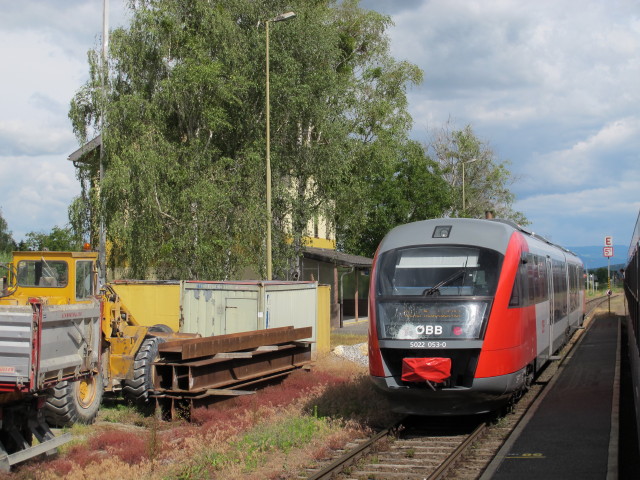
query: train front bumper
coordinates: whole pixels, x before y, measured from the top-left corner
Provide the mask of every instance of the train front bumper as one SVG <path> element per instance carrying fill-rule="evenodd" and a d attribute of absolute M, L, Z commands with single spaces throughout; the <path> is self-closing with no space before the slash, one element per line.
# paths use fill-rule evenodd
<path fill-rule="evenodd" d="M 506 404 L 513 395 L 524 387 L 525 369 L 502 376 L 474 379 L 471 387 L 437 388 L 433 391 L 429 386 L 403 382 L 397 377 L 370 377 L 376 387 L 382 391 L 391 403 L 393 411 L 400 413 L 431 416 L 450 415 L 466 415 L 486 413 L 497 410 Z"/>

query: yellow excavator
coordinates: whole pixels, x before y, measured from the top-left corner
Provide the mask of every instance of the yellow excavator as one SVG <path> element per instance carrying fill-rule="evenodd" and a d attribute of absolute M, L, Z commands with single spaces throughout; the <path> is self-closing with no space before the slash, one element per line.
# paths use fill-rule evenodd
<path fill-rule="evenodd" d="M 147 404 L 149 392 L 153 388 L 152 364 L 158 355 L 158 347 L 161 342 L 195 336 L 173 332 L 177 325 L 156 324 L 142 325 L 124 306 L 113 285 L 106 285 L 101 291 L 97 290 L 97 252 L 70 252 L 13 252 L 12 263 L 0 264 L 2 280 L 0 287 L 0 469 L 7 469 L 13 464 L 56 447 L 60 443 L 49 430 L 49 426 L 68 426 L 74 423 L 90 423 L 95 419 L 105 390 L 121 390 L 124 397 L 138 404 Z M 34 435 L 39 441 L 37 448 L 30 446 Z"/>
<path fill-rule="evenodd" d="M 94 422 L 105 391 L 120 392 L 126 400 L 141 406 L 162 406 L 171 413 L 186 404 L 191 408 L 212 403 L 217 396 L 248 394 L 257 383 L 280 377 L 310 362 L 312 327 L 274 326 L 258 331 L 234 330 L 241 333 L 203 337 L 198 333 L 180 333 L 180 282 L 118 281 L 99 286 L 97 269 L 98 253 L 86 250 L 81 252 L 15 251 L 11 263 L 0 264 L 0 460 L 0 470 L 7 470 L 16 463 L 53 450 L 65 441 L 64 436 L 53 437 L 50 427 Z M 195 283 L 206 292 L 211 282 Z M 38 440 L 37 446 L 30 446 L 34 437 Z"/>

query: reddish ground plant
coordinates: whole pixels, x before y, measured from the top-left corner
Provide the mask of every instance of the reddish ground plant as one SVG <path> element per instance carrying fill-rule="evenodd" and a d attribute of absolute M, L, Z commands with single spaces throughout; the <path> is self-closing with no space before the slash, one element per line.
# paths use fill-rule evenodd
<path fill-rule="evenodd" d="M 111 456 L 115 456 L 121 459 L 122 461 L 131 465 L 140 463 L 143 460 L 148 458 L 148 440 L 137 434 L 129 432 L 117 430 L 108 430 L 90 438 L 88 443 L 89 449 L 105 452 Z"/>
<path fill-rule="evenodd" d="M 279 383 L 264 388 L 253 394 L 218 403 L 209 409 L 194 410 L 190 423 L 153 421 L 145 419 L 139 427 L 103 422 L 83 430 L 78 444 L 65 449 L 62 457 L 51 461 L 24 465 L 8 476 L 11 480 L 90 479 L 106 478 L 161 480 L 171 478 L 199 479 L 210 478 L 241 479 L 261 478 L 297 478 L 305 466 L 329 457 L 333 450 L 341 448 L 355 438 L 364 436 L 373 425 L 386 424 L 389 419 L 389 410 L 381 396 L 373 388 L 363 367 L 333 356 L 327 356 L 309 371 L 296 371 Z M 285 443 L 281 439 L 292 439 L 297 434 L 301 441 Z M 268 432 L 281 432 L 281 425 L 289 425 L 280 433 L 269 436 Z"/>
<path fill-rule="evenodd" d="M 101 456 L 100 453 L 89 448 L 87 444 L 79 444 L 71 447 L 66 454 L 65 458 L 74 464 L 84 468 L 93 463 L 98 462 Z"/>
<path fill-rule="evenodd" d="M 279 383 L 256 391 L 256 395 L 246 395 L 217 404 L 214 408 L 199 408 L 194 410 L 190 421 L 206 428 L 213 428 L 224 429 L 231 425 L 238 427 L 239 418 L 245 414 L 247 410 L 256 409 L 260 406 L 282 407 L 290 404 L 308 395 L 312 391 L 345 383 L 348 379 L 335 373 L 324 371 L 305 371 L 299 370 L 294 372 Z"/>
<path fill-rule="evenodd" d="M 381 393 L 373 385 L 366 374 L 362 373 L 349 381 L 330 385 L 319 395 L 310 399 L 305 406 L 307 410 L 323 417 L 338 418 L 356 421 L 364 426 L 373 427 L 382 427 L 387 426 L 400 417 L 391 411 L 390 405 Z"/>

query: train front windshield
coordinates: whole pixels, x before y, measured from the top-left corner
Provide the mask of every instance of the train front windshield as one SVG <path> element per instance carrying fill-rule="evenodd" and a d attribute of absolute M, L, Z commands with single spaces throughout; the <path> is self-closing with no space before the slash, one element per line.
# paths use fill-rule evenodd
<path fill-rule="evenodd" d="M 486 322 L 502 264 L 503 256 L 495 251 L 477 247 L 439 246 L 419 246 L 396 249 L 382 254 L 377 268 L 376 297 L 379 339 L 482 339 Z"/>

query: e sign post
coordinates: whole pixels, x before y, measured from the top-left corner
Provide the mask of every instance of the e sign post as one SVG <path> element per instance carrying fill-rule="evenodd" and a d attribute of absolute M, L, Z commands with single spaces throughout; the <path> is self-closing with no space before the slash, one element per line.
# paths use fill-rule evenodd
<path fill-rule="evenodd" d="M 609 308 L 609 313 L 611 312 L 610 307 L 611 288 L 610 273 L 610 259 L 614 254 L 614 250 L 612 236 L 605 236 L 604 240 L 603 255 L 605 257 L 608 259 L 608 270 L 607 268 L 608 276 L 608 288 L 607 292 Z"/>

